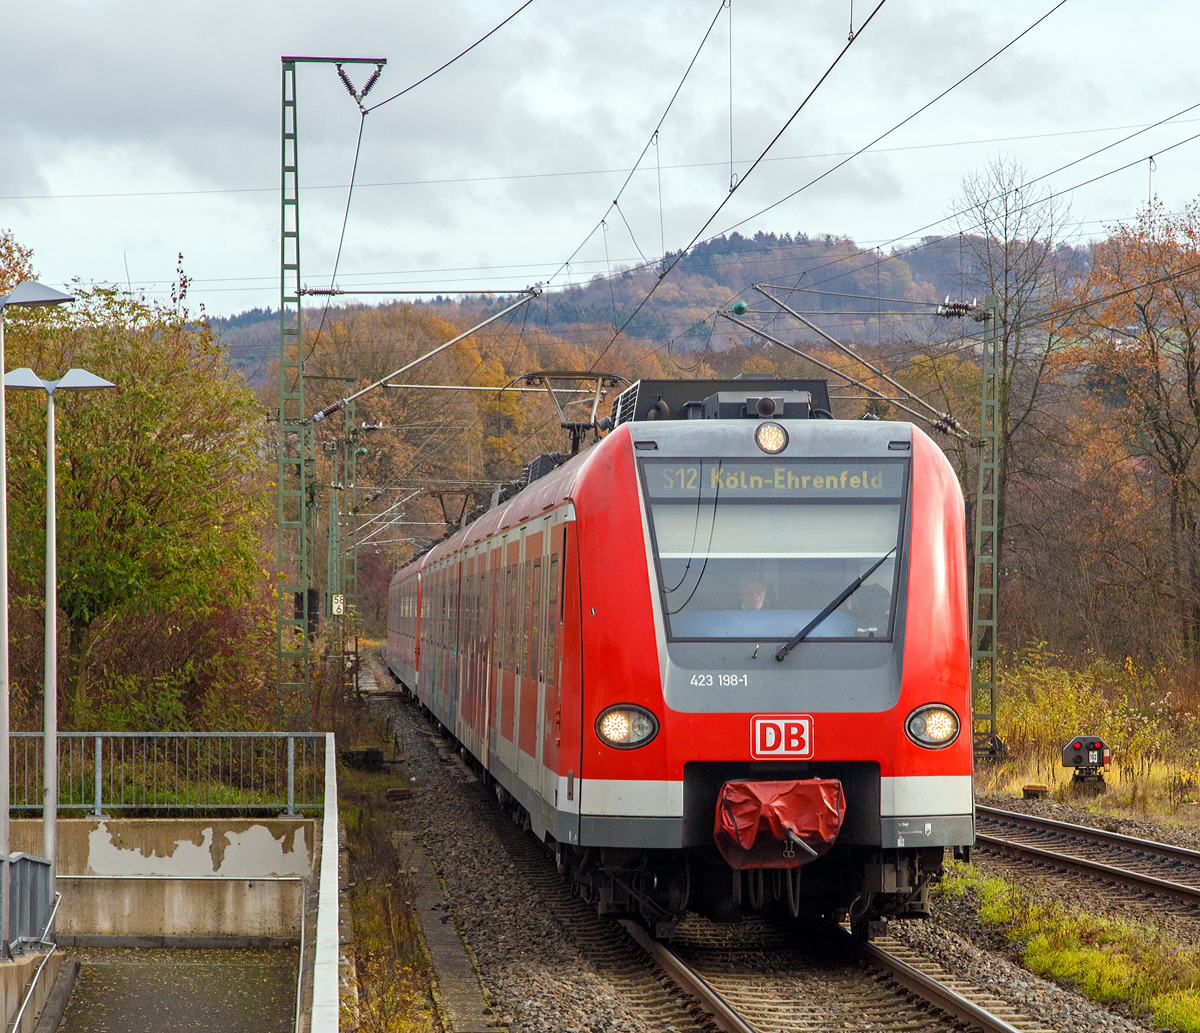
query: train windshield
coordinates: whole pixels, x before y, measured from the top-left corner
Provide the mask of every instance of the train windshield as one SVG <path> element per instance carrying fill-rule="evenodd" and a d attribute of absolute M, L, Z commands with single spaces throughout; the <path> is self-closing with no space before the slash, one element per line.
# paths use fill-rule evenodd
<path fill-rule="evenodd" d="M 668 636 L 673 640 L 738 640 L 767 642 L 791 639 L 857 578 L 894 548 L 893 552 L 856 591 L 809 634 L 808 639 L 889 640 L 892 633 L 908 468 L 907 460 L 663 459 L 643 460 L 642 473 Z"/>

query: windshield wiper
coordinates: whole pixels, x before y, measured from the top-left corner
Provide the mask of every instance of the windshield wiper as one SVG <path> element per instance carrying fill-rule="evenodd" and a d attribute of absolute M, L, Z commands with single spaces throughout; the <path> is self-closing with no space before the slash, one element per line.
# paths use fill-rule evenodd
<path fill-rule="evenodd" d="M 774 656 L 777 661 L 783 661 L 792 650 L 799 644 L 825 619 L 861 587 L 861 586 L 896 550 L 895 546 L 863 573 L 817 614 L 798 634 L 777 650 Z"/>

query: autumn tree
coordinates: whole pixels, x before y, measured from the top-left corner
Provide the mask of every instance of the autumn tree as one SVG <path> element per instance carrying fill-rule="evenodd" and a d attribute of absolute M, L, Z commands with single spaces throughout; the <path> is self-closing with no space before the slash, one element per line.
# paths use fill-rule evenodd
<path fill-rule="evenodd" d="M 1033 473 L 1036 458 L 1044 452 L 1054 428 L 1053 410 L 1063 326 L 1055 314 L 1059 300 L 1076 271 L 1071 264 L 1072 253 L 1061 248 L 1068 213 L 1047 187 L 1030 182 L 1024 169 L 1012 161 L 996 159 L 983 172 L 966 176 L 957 204 L 964 261 L 964 287 L 982 303 L 989 294 L 998 298 L 996 360 L 998 370 L 997 419 L 996 539 L 1002 553 L 1007 546 L 1010 509 L 1008 489 L 1013 476 Z M 964 484 L 964 490 L 973 495 L 976 485 Z"/>
<path fill-rule="evenodd" d="M 1142 476 L 1158 486 L 1166 510 L 1170 560 L 1169 583 L 1183 652 L 1192 660 L 1200 659 L 1200 392 L 1200 203 L 1193 202 L 1177 215 L 1164 212 L 1160 204 L 1147 208 L 1133 224 L 1113 227 L 1107 238 L 1095 246 L 1090 277 L 1076 289 L 1076 302 L 1082 306 L 1070 328 L 1073 356 L 1106 408 L 1120 415 L 1124 430 L 1122 455 L 1140 463 Z"/>
<path fill-rule="evenodd" d="M 10 230 L 0 228 L 0 295 L 8 294 L 21 282 L 35 277 L 31 263 L 32 249 L 22 246 L 14 237 Z"/>
<path fill-rule="evenodd" d="M 210 332 L 183 308 L 184 279 L 172 304 L 151 303 L 108 288 L 77 289 L 78 303 L 49 310 L 18 311 L 8 314 L 8 364 L 31 367 L 47 379 L 60 377 L 69 367 L 82 367 L 113 382 L 117 389 L 58 401 L 58 597 L 67 625 L 65 685 L 60 687 L 67 724 L 89 720 L 89 667 L 102 631 L 137 616 L 159 619 L 163 635 L 190 623 L 192 616 L 245 602 L 259 579 L 258 551 L 264 448 L 262 411 L 251 392 L 229 371 Z M 46 471 L 44 399 L 14 396 L 8 403 L 11 568 L 33 606 L 42 596 Z"/>

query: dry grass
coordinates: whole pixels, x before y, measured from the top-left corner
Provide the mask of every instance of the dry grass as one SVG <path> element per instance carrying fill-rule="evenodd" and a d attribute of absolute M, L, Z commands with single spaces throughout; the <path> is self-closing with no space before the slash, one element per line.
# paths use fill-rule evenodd
<path fill-rule="evenodd" d="M 339 809 L 346 826 L 350 856 L 351 903 L 359 994 L 359 1029 L 366 1033 L 424 1033 L 434 1027 L 430 994 L 431 973 L 418 921 L 413 906 L 414 892 L 391 838 L 397 824 L 386 799 L 386 789 L 409 782 L 403 767 L 393 767 L 390 773 L 361 772 L 339 767 Z M 379 746 L 383 740 L 383 726 L 376 720 L 362 718 L 360 707 L 358 721 L 344 716 L 342 724 L 358 734 L 343 741 L 358 746 Z"/>
<path fill-rule="evenodd" d="M 1101 660 L 1074 666 L 1039 647 L 1027 650 L 1001 664 L 998 725 L 1009 754 L 1003 762 L 981 765 L 975 774 L 977 795 L 1019 796 L 1025 782 L 1043 782 L 1051 787 L 1052 798 L 1110 812 L 1183 814 L 1185 804 L 1200 800 L 1200 732 L 1196 728 L 1197 698 L 1193 672 L 1156 667 L 1140 667 L 1129 658 L 1120 666 Z M 1108 791 L 1100 797 L 1076 796 L 1071 788 L 1071 770 L 1061 766 L 1062 747 L 1072 736 L 1099 735 L 1113 750 L 1113 768 L 1107 777 Z"/>

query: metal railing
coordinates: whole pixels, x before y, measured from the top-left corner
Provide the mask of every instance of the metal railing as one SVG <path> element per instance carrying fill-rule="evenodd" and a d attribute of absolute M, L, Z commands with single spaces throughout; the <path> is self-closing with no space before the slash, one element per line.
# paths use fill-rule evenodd
<path fill-rule="evenodd" d="M 20 1030 L 21 1020 L 26 1009 L 33 996 L 46 964 L 58 946 L 50 939 L 50 931 L 61 900 L 61 894 L 56 893 L 52 909 L 47 905 L 49 913 L 41 936 L 37 938 L 26 937 L 35 953 L 44 950 L 44 955 L 24 995 L 14 1019 L 6 1028 L 6 1032 L 10 1029 L 15 1033 Z M 44 862 L 48 867 L 50 862 Z"/>
<path fill-rule="evenodd" d="M 59 812 L 101 815 L 119 812 L 174 812 L 295 813 L 303 809 L 320 808 L 324 801 L 325 734 L 321 733 L 100 733 L 66 732 L 58 734 Z M 43 734 L 20 731 L 11 735 L 11 810 L 41 814 L 43 807 Z"/>
<path fill-rule="evenodd" d="M 50 883 L 51 865 L 49 860 L 18 852 L 9 855 L 10 875 L 9 892 L 10 944 L 14 946 L 26 942 L 38 942 L 48 929 L 51 904 Z"/>

